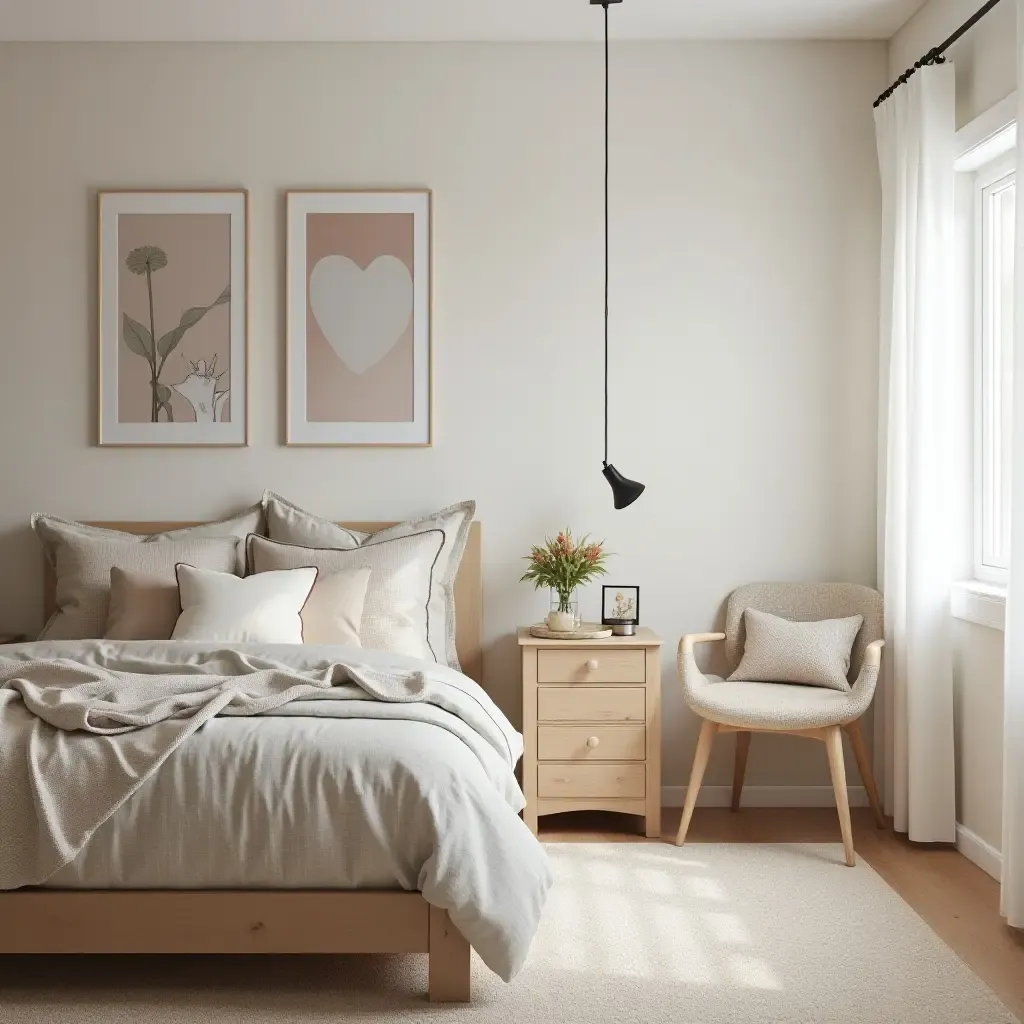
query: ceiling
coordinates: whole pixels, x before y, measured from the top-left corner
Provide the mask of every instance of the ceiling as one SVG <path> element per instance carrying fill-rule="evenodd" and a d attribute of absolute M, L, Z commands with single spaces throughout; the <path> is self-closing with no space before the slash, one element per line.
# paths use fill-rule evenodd
<path fill-rule="evenodd" d="M 0 0 L 0 40 L 125 41 L 566 41 L 599 38 L 602 13 L 584 0 Z M 633 39 L 889 39 L 924 0 L 627 0 L 611 10 L 614 37 Z"/>

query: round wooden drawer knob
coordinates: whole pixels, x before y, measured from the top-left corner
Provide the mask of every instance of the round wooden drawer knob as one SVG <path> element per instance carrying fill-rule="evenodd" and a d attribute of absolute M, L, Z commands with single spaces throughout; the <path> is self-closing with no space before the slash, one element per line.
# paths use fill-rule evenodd
<path fill-rule="evenodd" d="M 597 659 L 589 659 L 586 664 L 588 671 L 593 672 L 597 671 L 599 667 L 599 663 Z"/>
<path fill-rule="evenodd" d="M 592 749 L 597 748 L 600 742 L 599 737 L 595 736 L 590 736 L 587 740 L 587 746 Z"/>

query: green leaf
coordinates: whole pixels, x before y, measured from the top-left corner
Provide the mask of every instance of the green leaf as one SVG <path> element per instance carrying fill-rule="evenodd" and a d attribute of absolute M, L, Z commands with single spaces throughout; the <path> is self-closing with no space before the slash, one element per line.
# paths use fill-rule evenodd
<path fill-rule="evenodd" d="M 231 295 L 230 283 L 212 305 L 214 306 L 227 303 L 230 301 Z"/>
<path fill-rule="evenodd" d="M 165 359 L 179 344 L 188 328 L 185 326 L 180 325 L 161 337 L 157 344 L 157 350 L 162 360 Z"/>
<path fill-rule="evenodd" d="M 152 335 L 147 328 L 124 313 L 123 328 L 123 336 L 126 344 L 130 350 L 148 360 L 153 360 L 154 345 Z"/>

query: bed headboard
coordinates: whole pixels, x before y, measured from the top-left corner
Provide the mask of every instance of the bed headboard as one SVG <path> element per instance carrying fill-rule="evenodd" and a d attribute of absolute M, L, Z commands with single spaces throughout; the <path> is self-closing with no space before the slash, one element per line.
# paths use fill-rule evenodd
<path fill-rule="evenodd" d="M 478 682 L 482 682 L 482 546 L 481 523 L 472 522 L 466 548 L 454 585 L 456 612 L 456 647 L 463 672 Z M 140 535 L 160 533 L 202 524 L 186 522 L 95 522 L 88 525 Z M 48 562 L 45 568 L 44 600 L 45 622 L 56 609 L 56 577 Z M 373 533 L 397 524 L 387 523 L 345 522 L 337 525 L 356 531 Z"/>

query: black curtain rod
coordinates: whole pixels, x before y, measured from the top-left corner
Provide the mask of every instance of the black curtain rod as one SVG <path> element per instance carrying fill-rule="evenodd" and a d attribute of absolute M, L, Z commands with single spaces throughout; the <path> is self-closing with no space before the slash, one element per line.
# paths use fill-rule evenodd
<path fill-rule="evenodd" d="M 875 100 L 873 106 L 877 107 L 890 97 L 899 87 L 907 82 L 916 72 L 920 67 L 944 62 L 943 54 L 980 21 L 998 4 L 1001 0 L 989 0 L 953 33 L 950 37 L 927 53 L 910 68 L 905 71 L 898 79 Z"/>

